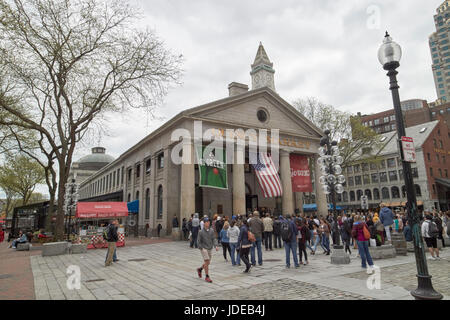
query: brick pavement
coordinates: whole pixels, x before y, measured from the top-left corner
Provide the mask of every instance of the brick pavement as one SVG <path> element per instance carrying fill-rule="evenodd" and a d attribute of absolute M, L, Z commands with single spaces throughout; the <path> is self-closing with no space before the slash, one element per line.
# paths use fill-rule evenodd
<path fill-rule="evenodd" d="M 87 254 L 69 255 L 51 257 L 31 256 L 31 263 L 34 276 L 36 299 L 100 299 L 104 300 L 149 299 L 156 300 L 179 299 L 190 299 L 198 296 L 231 299 L 235 296 L 241 299 L 265 299 L 260 293 L 270 289 L 277 297 L 285 298 L 288 291 L 290 299 L 413 299 L 408 291 L 397 283 L 385 283 L 382 290 L 371 290 L 366 286 L 367 274 L 361 274 L 360 259 L 353 253 L 351 265 L 331 265 L 329 256 L 318 254 L 310 257 L 310 264 L 299 269 L 284 269 L 284 250 L 263 251 L 264 265 L 253 268 L 250 274 L 242 274 L 244 267 L 232 267 L 230 263 L 224 261 L 221 251 L 214 252 L 210 274 L 214 282 L 210 284 L 197 277 L 195 269 L 202 264 L 199 249 L 191 249 L 186 242 L 162 242 L 149 245 L 129 246 L 117 249 L 120 261 L 107 268 L 104 268 L 105 250 L 89 250 Z M 81 271 L 81 290 L 68 290 L 66 284 L 66 268 L 71 265 L 78 265 Z M 414 265 L 414 255 L 408 255 L 393 259 L 377 260 L 376 264 L 383 268 L 393 267 L 408 264 Z M 442 253 L 443 258 L 450 258 L 450 251 Z M 360 274 L 360 278 L 348 275 Z"/>

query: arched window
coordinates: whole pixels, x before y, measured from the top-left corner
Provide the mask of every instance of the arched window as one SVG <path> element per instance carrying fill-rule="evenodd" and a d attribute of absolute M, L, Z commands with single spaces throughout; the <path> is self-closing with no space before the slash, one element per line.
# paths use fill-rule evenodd
<path fill-rule="evenodd" d="M 389 190 L 387 187 L 383 187 L 385 188 L 382 188 L 382 199 L 390 199 Z"/>
<path fill-rule="evenodd" d="M 339 194 L 338 192 L 337 196 L 337 200 L 335 201 L 339 202 L 342 202 L 342 194 Z"/>
<path fill-rule="evenodd" d="M 402 189 L 402 197 L 405 198 L 406 198 L 406 186 L 402 186 L 401 191 Z"/>
<path fill-rule="evenodd" d="M 139 200 L 139 191 L 136 191 L 136 196 L 135 200 Z"/>
<path fill-rule="evenodd" d="M 354 191 L 350 191 L 350 201 L 355 201 L 355 192 Z"/>
<path fill-rule="evenodd" d="M 342 195 L 343 195 L 343 202 L 348 202 L 348 195 L 347 191 L 344 191 Z"/>
<path fill-rule="evenodd" d="M 421 190 L 420 186 L 416 184 L 415 186 L 416 196 L 422 196 L 421 194 Z"/>
<path fill-rule="evenodd" d="M 129 193 L 127 198 L 127 202 L 130 202 L 131 200 L 131 194 Z"/>
<path fill-rule="evenodd" d="M 395 199 L 400 198 L 400 192 L 398 187 L 394 186 L 391 188 L 392 198 Z"/>
<path fill-rule="evenodd" d="M 367 195 L 368 200 L 372 200 L 372 193 L 370 189 L 366 189 L 365 192 L 366 197 Z"/>
<path fill-rule="evenodd" d="M 150 190 L 147 188 L 145 196 L 145 219 L 149 219 L 150 217 Z"/>
<path fill-rule="evenodd" d="M 379 200 L 380 198 L 380 196 L 379 189 L 375 188 L 373 191 L 373 199 L 375 200 Z"/>
<path fill-rule="evenodd" d="M 357 201 L 360 201 L 363 194 L 363 191 L 361 190 L 357 190 Z"/>
<path fill-rule="evenodd" d="M 163 189 L 161 185 L 160 185 L 158 189 L 157 198 L 157 219 L 162 219 L 163 213 Z"/>

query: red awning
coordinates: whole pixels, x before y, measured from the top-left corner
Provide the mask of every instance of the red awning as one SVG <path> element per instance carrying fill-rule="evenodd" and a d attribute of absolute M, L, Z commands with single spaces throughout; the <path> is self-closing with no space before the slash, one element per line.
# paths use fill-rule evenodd
<path fill-rule="evenodd" d="M 128 216 L 128 208 L 126 202 L 78 202 L 76 212 L 76 218 L 89 218 L 93 219 L 98 218 L 106 218 L 123 217 Z"/>

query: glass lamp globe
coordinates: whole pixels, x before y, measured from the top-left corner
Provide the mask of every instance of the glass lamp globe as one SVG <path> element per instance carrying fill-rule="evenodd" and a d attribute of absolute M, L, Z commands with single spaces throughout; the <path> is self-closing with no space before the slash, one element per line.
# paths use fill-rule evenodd
<path fill-rule="evenodd" d="M 319 157 L 317 161 L 320 167 L 321 166 L 326 165 L 326 162 L 323 156 L 321 157 Z"/>
<path fill-rule="evenodd" d="M 340 184 L 344 183 L 346 180 L 344 175 L 340 175 L 338 176 L 337 177 L 337 182 Z"/>
<path fill-rule="evenodd" d="M 339 175 L 342 173 L 342 169 L 341 166 L 336 164 L 336 165 L 333 166 L 333 172 L 334 174 Z"/>
<path fill-rule="evenodd" d="M 334 146 L 330 149 L 332 150 L 332 154 L 335 156 L 339 156 L 340 153 L 339 148 L 338 146 Z"/>
<path fill-rule="evenodd" d="M 333 156 L 333 162 L 340 165 L 341 164 L 343 163 L 343 157 L 341 156 Z"/>
<path fill-rule="evenodd" d="M 326 184 L 326 176 L 321 176 L 319 179 L 319 183 L 323 185 L 324 184 Z"/>
<path fill-rule="evenodd" d="M 340 184 L 336 184 L 334 187 L 335 191 L 339 194 L 343 193 L 344 191 L 344 187 Z"/>
<path fill-rule="evenodd" d="M 321 156 L 325 156 L 326 154 L 326 148 L 324 147 L 319 147 L 318 150 L 319 155 Z"/>
<path fill-rule="evenodd" d="M 320 166 L 320 169 L 321 173 L 326 174 L 330 173 L 329 172 L 329 170 L 328 166 L 322 165 L 324 166 Z"/>
<path fill-rule="evenodd" d="M 328 185 L 324 185 L 323 188 L 324 193 L 328 195 L 329 194 L 331 193 L 331 189 Z"/>
<path fill-rule="evenodd" d="M 383 43 L 379 49 L 378 54 L 378 59 L 381 65 L 385 66 L 387 63 L 391 63 L 395 62 L 399 63 L 402 55 L 402 51 L 400 45 L 399 46 L 396 42 L 395 43 L 386 31 L 386 35 L 383 41 Z"/>
<path fill-rule="evenodd" d="M 332 156 L 328 155 L 329 156 L 324 156 L 325 161 L 327 164 L 331 164 L 333 159 L 332 160 Z"/>
<path fill-rule="evenodd" d="M 336 177 L 333 175 L 331 174 L 326 177 L 328 178 L 326 178 L 328 183 L 332 184 L 336 183 Z"/>

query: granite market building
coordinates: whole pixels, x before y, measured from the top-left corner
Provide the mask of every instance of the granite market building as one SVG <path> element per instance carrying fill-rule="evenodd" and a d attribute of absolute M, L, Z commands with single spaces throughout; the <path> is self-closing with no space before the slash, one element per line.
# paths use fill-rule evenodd
<path fill-rule="evenodd" d="M 250 209 L 264 207 L 280 213 L 294 213 L 295 209 L 301 209 L 303 204 L 302 193 L 292 192 L 290 160 L 290 154 L 306 155 L 310 161 L 316 161 L 320 139 L 324 133 L 275 92 L 274 69 L 261 43 L 251 68 L 252 88 L 250 91 L 247 85 L 234 82 L 228 85 L 229 96 L 225 98 L 183 111 L 133 146 L 117 158 L 86 179 L 80 186 L 80 201 L 122 201 L 131 202 L 136 200 L 137 209 L 135 233 L 141 235 L 146 234 L 146 227 L 153 235 L 160 224 L 163 234 L 171 232 L 173 216 L 177 216 L 179 222 L 196 212 L 210 216 L 216 213 L 228 216 L 235 214 L 244 214 Z M 228 187 L 226 190 L 200 187 L 198 165 L 185 163 L 177 164 L 172 161 L 171 154 L 181 141 L 172 141 L 172 133 L 177 129 L 186 129 L 194 138 L 194 125 L 195 121 L 201 121 L 203 133 L 209 129 L 214 129 L 220 136 L 228 129 L 255 129 L 280 130 L 278 135 L 280 161 L 279 172 L 283 190 L 282 197 L 264 198 L 263 193 L 257 181 L 253 167 L 249 165 L 247 155 L 245 164 L 227 164 Z M 319 213 L 327 214 L 327 202 L 321 186 L 316 186 L 315 190 Z M 182 139 L 182 154 L 193 157 L 194 149 L 192 139 Z"/>

